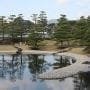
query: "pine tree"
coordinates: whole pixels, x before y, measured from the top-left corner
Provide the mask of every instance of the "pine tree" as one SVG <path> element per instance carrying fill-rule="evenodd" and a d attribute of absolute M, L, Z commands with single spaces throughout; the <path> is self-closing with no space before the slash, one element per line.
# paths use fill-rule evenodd
<path fill-rule="evenodd" d="M 64 46 L 64 42 L 68 42 L 70 40 L 71 36 L 71 28 L 69 22 L 66 17 L 66 15 L 61 15 L 60 19 L 58 20 L 58 24 L 56 30 L 54 34 L 54 37 L 58 44 L 60 44 L 61 49 L 63 47 L 67 47 L 65 46 Z"/>

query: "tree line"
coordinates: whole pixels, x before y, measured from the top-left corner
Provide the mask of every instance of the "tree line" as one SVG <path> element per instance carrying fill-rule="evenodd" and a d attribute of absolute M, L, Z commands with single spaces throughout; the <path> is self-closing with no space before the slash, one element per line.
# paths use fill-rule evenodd
<path fill-rule="evenodd" d="M 62 48 L 66 47 L 81 46 L 85 46 L 85 51 L 86 49 L 89 53 L 90 51 L 90 17 L 89 15 L 86 19 L 84 16 L 81 16 L 79 20 L 68 20 L 66 16 L 67 15 L 62 15 L 61 13 L 61 17 L 58 19 L 58 23 L 56 27 L 54 35 L 54 39 L 57 41 L 58 45 Z"/>
<path fill-rule="evenodd" d="M 90 17 L 89 15 L 86 19 L 84 16 L 79 17 L 81 18 L 77 20 L 69 20 L 66 16 L 66 15 L 61 14 L 59 19 L 58 20 L 57 19 L 58 23 L 48 23 L 47 15 L 45 11 L 41 11 L 40 14 L 34 14 L 31 16 L 33 21 L 29 20 L 24 20 L 23 15 L 21 14 L 17 15 L 19 16 L 14 15 L 10 15 L 8 19 L 5 18 L 5 16 L 0 16 L 0 43 L 6 43 L 4 42 L 8 43 L 6 42 L 10 43 L 21 42 L 25 42 L 29 45 L 31 45 L 33 49 L 35 49 L 39 48 L 39 46 L 40 42 L 46 39 L 51 39 L 52 41 L 52 39 L 56 41 L 59 48 L 62 48 L 76 46 L 85 46 L 88 51 L 90 48 Z M 45 36 L 48 35 L 48 37 Z"/>

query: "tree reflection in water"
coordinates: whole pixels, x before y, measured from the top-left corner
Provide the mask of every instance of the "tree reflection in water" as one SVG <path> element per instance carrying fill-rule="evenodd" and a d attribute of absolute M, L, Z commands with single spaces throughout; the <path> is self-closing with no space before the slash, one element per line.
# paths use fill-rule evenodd
<path fill-rule="evenodd" d="M 32 73 L 33 81 L 36 81 L 37 79 L 38 74 L 42 73 L 46 71 L 46 69 L 48 69 L 47 65 L 48 67 L 48 65 L 46 61 L 44 60 L 44 56 L 46 55 L 38 55 L 34 54 L 32 55 L 28 55 L 29 59 L 29 66 L 28 66 L 30 70 L 31 75 Z"/>
<path fill-rule="evenodd" d="M 75 62 L 75 59 L 70 57 L 64 56 L 56 56 L 56 58 L 55 57 L 52 57 L 56 59 L 54 59 L 53 58 L 53 61 L 51 57 L 51 62 L 50 60 L 49 62 L 50 56 L 48 56 L 49 58 L 47 58 L 47 60 L 45 55 L 19 55 L 13 54 L 15 55 L 0 55 L 0 78 L 10 80 L 13 82 L 20 79 L 20 80 L 24 79 L 23 80 L 31 78 L 30 80 L 34 81 L 39 81 L 41 80 L 37 79 L 38 74 L 45 72 L 46 70 L 51 68 L 52 71 L 53 67 L 55 68 L 53 69 L 64 67 L 71 64 Z M 90 90 L 90 72 L 85 72 L 87 73 L 79 73 L 78 75 L 74 75 L 71 79 L 75 80 L 70 83 L 73 84 L 74 84 L 73 90 Z M 64 80 L 60 80 L 59 84 L 60 83 L 63 82 L 65 83 L 65 78 Z M 26 77 L 29 75 L 30 75 L 30 77 Z M 65 84 L 62 86 L 63 88 Z M 52 80 L 51 83 L 53 83 Z M 48 63 L 50 62 L 50 64 Z M 51 65 L 52 63 L 52 67 Z M 39 82 L 35 82 L 37 83 Z M 31 81 L 30 82 L 31 84 Z M 35 83 L 34 84 L 35 86 Z"/>
<path fill-rule="evenodd" d="M 24 68 L 24 61 L 22 64 L 22 55 L 18 55 L 14 54 L 9 56 L 11 57 L 8 59 L 9 58 L 5 59 L 6 56 L 7 55 L 3 56 L 5 55 L 2 55 L 2 60 L 0 60 L 0 77 L 4 78 L 4 79 L 8 77 L 11 81 L 15 81 L 17 79 L 22 79 Z M 10 59 L 10 60 L 9 61 L 9 59 Z"/>
<path fill-rule="evenodd" d="M 63 56 L 56 56 L 55 60 L 57 61 L 53 64 L 54 69 L 65 67 L 75 62 L 75 59 L 73 57 Z"/>
<path fill-rule="evenodd" d="M 18 54 L 20 55 L 14 54 L 12 55 L 6 55 L 8 56 L 4 55 L 0 56 L 2 57 L 0 61 L 0 77 L 5 79 L 6 78 L 7 78 L 12 81 L 15 81 L 17 79 L 23 79 L 23 77 L 25 66 L 28 70 L 29 68 L 30 74 L 31 74 L 33 78 L 31 79 L 34 81 L 36 81 L 37 77 L 37 75 L 41 73 L 47 71 L 45 70 L 49 68 L 47 67 L 48 65 L 46 61 L 44 60 L 44 56 L 46 55 L 26 55 Z M 23 58 L 27 57 L 27 60 Z M 26 65 L 28 64 L 28 68 Z M 28 62 L 27 61 L 28 59 Z"/>
<path fill-rule="evenodd" d="M 77 75 L 74 76 L 74 90 L 90 90 L 90 71 L 88 72 L 82 72 Z"/>

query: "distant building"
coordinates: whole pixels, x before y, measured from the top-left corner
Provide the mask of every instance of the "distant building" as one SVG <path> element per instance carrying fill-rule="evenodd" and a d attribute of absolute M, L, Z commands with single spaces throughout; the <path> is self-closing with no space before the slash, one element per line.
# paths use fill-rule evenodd
<path fill-rule="evenodd" d="M 58 23 L 58 19 L 52 19 L 48 21 L 47 24 L 57 24 Z"/>

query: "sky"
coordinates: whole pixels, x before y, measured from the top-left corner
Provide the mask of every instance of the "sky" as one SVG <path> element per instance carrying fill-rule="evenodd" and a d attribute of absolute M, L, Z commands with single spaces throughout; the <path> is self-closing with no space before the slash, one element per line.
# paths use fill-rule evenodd
<path fill-rule="evenodd" d="M 85 16 L 86 18 L 89 14 L 90 16 L 90 0 L 0 0 L 0 16 L 7 16 L 15 14 L 15 15 L 22 14 L 23 14 L 24 18 L 27 19 L 31 19 L 31 15 L 34 13 L 35 13 L 39 14 L 41 10 L 42 11 L 46 11 L 48 19 L 58 19 L 60 16 L 60 14 L 64 14 L 67 15 L 68 20 L 69 19 L 79 19 L 80 16 Z"/>

